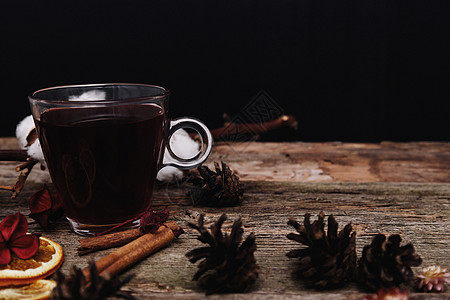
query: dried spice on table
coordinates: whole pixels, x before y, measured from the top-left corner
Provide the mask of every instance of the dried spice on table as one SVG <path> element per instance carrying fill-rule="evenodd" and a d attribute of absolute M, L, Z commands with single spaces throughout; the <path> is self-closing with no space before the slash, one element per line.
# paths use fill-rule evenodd
<path fill-rule="evenodd" d="M 243 202 L 244 188 L 239 180 L 239 176 L 234 171 L 230 169 L 228 165 L 222 161 L 221 164 L 214 162 L 215 170 L 214 172 L 206 166 L 201 166 L 197 168 L 199 175 L 197 176 L 192 176 L 189 180 L 194 186 L 189 193 L 193 201 L 194 205 L 203 205 L 213 207 L 223 207 L 237 205 Z"/>
<path fill-rule="evenodd" d="M 328 231 L 325 233 L 324 224 L 325 213 L 320 212 L 318 219 L 311 224 L 310 219 L 310 214 L 305 214 L 303 225 L 292 219 L 287 223 L 294 227 L 299 234 L 291 233 L 287 235 L 288 239 L 298 242 L 307 247 L 291 251 L 286 254 L 288 258 L 299 258 L 298 265 L 294 272 L 296 274 L 305 281 L 308 286 L 320 289 L 324 288 L 329 289 L 341 287 L 346 283 L 353 280 L 356 268 L 356 232 L 352 231 L 351 223 L 347 224 L 338 234 L 338 224 L 332 214 L 328 219 Z"/>
<path fill-rule="evenodd" d="M 415 253 L 414 246 L 410 243 L 400 247 L 401 237 L 397 234 L 392 235 L 386 240 L 385 234 L 377 234 L 373 239 L 371 243 L 363 248 L 362 256 L 359 261 L 358 276 L 358 281 L 363 288 L 368 291 L 376 291 L 381 288 L 399 287 L 402 285 L 408 285 L 414 282 L 415 277 L 411 267 L 420 265 L 423 262 L 419 255 Z"/>
<path fill-rule="evenodd" d="M 162 226 L 166 227 L 174 231 L 174 236 L 178 236 L 184 231 L 175 222 L 171 221 L 166 222 L 169 216 L 169 212 L 167 208 L 161 211 L 156 211 L 152 209 L 149 209 L 145 212 L 134 219 L 129 220 L 112 229 L 119 229 L 121 225 L 125 225 L 140 218 L 140 226 L 139 228 L 111 233 L 105 232 L 93 237 L 79 239 L 80 245 L 77 250 L 79 255 L 84 255 L 96 251 L 124 245 L 142 236 L 147 233 L 154 233 Z"/>
<path fill-rule="evenodd" d="M 153 253 L 168 245 L 184 231 L 174 222 L 167 222 L 162 224 L 151 233 L 146 233 L 96 261 L 95 262 L 96 267 L 101 276 L 108 274 L 111 276 L 115 276 L 119 274 L 123 271 L 139 262 Z M 84 268 L 83 272 L 88 281 L 89 279 L 89 270 Z"/>
<path fill-rule="evenodd" d="M 223 224 L 226 219 L 226 215 L 222 214 L 218 220 L 211 226 L 209 232 L 204 225 L 204 214 L 199 217 L 198 224 L 188 223 L 189 227 L 193 228 L 199 232 L 198 240 L 208 245 L 189 251 L 186 255 L 192 264 L 200 260 L 197 271 L 192 279 L 197 281 L 199 286 L 206 291 L 206 294 L 222 293 L 243 292 L 248 290 L 258 277 L 259 268 L 254 257 L 254 251 L 256 250 L 255 237 L 253 232 L 241 243 L 243 236 L 242 222 L 241 219 L 234 221 L 230 235 L 224 234 L 221 229 Z"/>

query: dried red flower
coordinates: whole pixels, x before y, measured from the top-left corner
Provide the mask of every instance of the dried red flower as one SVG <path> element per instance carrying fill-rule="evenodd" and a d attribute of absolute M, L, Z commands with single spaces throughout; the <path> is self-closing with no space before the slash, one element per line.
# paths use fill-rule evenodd
<path fill-rule="evenodd" d="M 140 228 L 144 231 L 148 233 L 153 233 L 157 231 L 159 227 L 164 225 L 164 222 L 168 219 L 169 215 L 169 211 L 166 207 L 163 211 L 158 212 L 151 209 L 149 209 L 144 213 L 140 219 Z"/>
<path fill-rule="evenodd" d="M 38 235 L 27 235 L 28 225 L 27 218 L 18 211 L 16 214 L 8 216 L 0 223 L 0 264 L 8 264 L 11 260 L 11 252 L 15 253 L 20 259 L 28 259 L 36 253 L 39 247 L 39 239 Z"/>
<path fill-rule="evenodd" d="M 169 215 L 169 212 L 167 208 L 166 208 L 160 212 L 149 209 L 144 213 L 140 219 L 140 227 L 144 232 L 148 233 L 152 233 L 156 232 L 159 228 L 161 226 L 167 226 L 163 223 L 168 219 Z M 184 231 L 180 226 L 178 230 L 173 230 L 175 237 L 177 237 L 183 233 L 184 233 Z"/>
<path fill-rule="evenodd" d="M 46 230 L 50 224 L 51 221 L 54 222 L 63 215 L 63 211 L 61 201 L 59 197 L 55 194 L 51 194 L 47 186 L 43 185 L 41 189 L 36 192 L 31 196 L 29 205 L 31 214 L 28 216 L 38 222 L 43 229 Z"/>

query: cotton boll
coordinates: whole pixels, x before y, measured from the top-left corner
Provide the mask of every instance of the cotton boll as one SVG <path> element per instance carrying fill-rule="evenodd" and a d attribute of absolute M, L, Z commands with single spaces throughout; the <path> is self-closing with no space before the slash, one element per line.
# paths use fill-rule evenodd
<path fill-rule="evenodd" d="M 172 151 L 178 156 L 182 158 L 188 158 L 193 157 L 197 154 L 199 150 L 199 146 L 189 135 L 185 130 L 181 129 L 175 132 L 172 136 L 170 143 Z M 157 180 L 163 182 L 169 183 L 179 181 L 183 178 L 183 172 L 175 167 L 169 166 L 163 168 L 158 172 L 157 176 Z M 170 155 L 166 149 L 164 154 L 163 163 L 166 164 L 172 162 L 177 162 Z"/>
<path fill-rule="evenodd" d="M 106 92 L 101 90 L 91 90 L 86 92 L 85 92 L 78 96 L 69 96 L 69 100 L 72 101 L 88 101 L 105 100 L 106 98 Z"/>
<path fill-rule="evenodd" d="M 178 156 L 182 158 L 189 158 L 193 157 L 198 154 L 199 148 L 199 144 L 193 140 L 185 130 L 181 129 L 175 132 L 172 136 L 170 141 L 170 145 L 173 152 Z M 165 160 L 166 158 L 169 162 L 174 161 L 166 151 Z"/>
<path fill-rule="evenodd" d="M 27 152 L 28 155 L 34 159 L 40 161 L 41 163 L 45 163 L 44 155 L 43 154 L 39 139 L 36 139 L 36 141 L 28 147 Z"/>
<path fill-rule="evenodd" d="M 168 166 L 163 168 L 158 172 L 157 176 L 157 180 L 161 182 L 169 183 L 174 182 L 181 181 L 183 177 L 183 172 L 175 167 L 171 166 Z"/>
<path fill-rule="evenodd" d="M 19 123 L 16 128 L 16 136 L 18 140 L 19 144 L 19 146 L 23 149 L 24 149 L 28 142 L 27 141 L 27 137 L 31 131 L 35 128 L 35 124 L 32 115 L 30 115 L 26 117 L 20 122 Z"/>
<path fill-rule="evenodd" d="M 16 136 L 18 140 L 20 148 L 27 150 L 27 154 L 34 159 L 39 161 L 44 164 L 45 162 L 39 139 L 36 139 L 31 145 L 27 146 L 28 143 L 27 138 L 30 133 L 35 127 L 34 121 L 31 114 L 25 118 L 17 125 L 16 130 Z"/>

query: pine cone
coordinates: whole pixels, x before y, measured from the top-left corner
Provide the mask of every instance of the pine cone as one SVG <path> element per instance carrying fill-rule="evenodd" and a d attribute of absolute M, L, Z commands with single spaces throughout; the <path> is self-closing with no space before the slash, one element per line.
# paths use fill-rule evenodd
<path fill-rule="evenodd" d="M 442 268 L 439 266 L 428 266 L 422 269 L 416 280 L 417 282 L 417 290 L 425 292 L 445 292 L 445 283 L 450 283 L 450 272 L 447 271 L 447 268 Z"/>
<path fill-rule="evenodd" d="M 197 230 L 200 234 L 197 239 L 209 246 L 194 249 L 185 254 L 193 264 L 199 260 L 203 259 L 198 266 L 198 270 L 194 275 L 193 280 L 197 280 L 200 287 L 206 290 L 206 294 L 240 292 L 245 292 L 249 287 L 258 277 L 258 272 L 259 268 L 256 263 L 254 252 L 256 249 L 255 236 L 252 232 L 241 245 L 243 232 L 241 219 L 236 220 L 233 225 L 230 235 L 222 233 L 221 228 L 223 223 L 226 219 L 226 215 L 222 214 L 220 218 L 212 225 L 209 232 L 204 226 L 204 215 L 202 214 L 199 219 L 198 224 L 188 223 L 190 227 Z"/>
<path fill-rule="evenodd" d="M 324 229 L 324 213 L 321 211 L 316 222 L 310 223 L 310 214 L 305 214 L 304 221 L 304 225 L 300 225 L 297 221 L 291 219 L 287 224 L 293 226 L 300 234 L 291 233 L 287 235 L 288 239 L 298 242 L 308 247 L 290 251 L 286 255 L 290 258 L 300 258 L 299 264 L 294 273 L 304 280 L 308 286 L 320 289 L 331 289 L 339 287 L 353 279 L 356 267 L 356 232 L 351 233 L 352 229 L 351 224 L 347 224 L 338 234 L 338 225 L 332 214 L 328 219 L 328 235 Z"/>
<path fill-rule="evenodd" d="M 414 279 L 414 274 L 410 266 L 419 266 L 423 260 L 415 253 L 415 249 L 411 243 L 404 246 L 400 246 L 401 241 L 401 237 L 397 234 L 389 236 L 387 242 L 385 234 L 378 234 L 373 239 L 370 245 L 365 246 L 359 262 L 359 281 L 363 288 L 369 291 L 376 291 L 381 288 L 398 287 L 403 284 L 410 284 Z"/>
<path fill-rule="evenodd" d="M 74 265 L 68 278 L 63 273 L 59 271 L 56 273 L 57 279 L 57 287 L 52 291 L 51 298 L 52 299 L 70 300 L 69 299 L 85 300 L 98 299 L 96 300 L 106 299 L 109 297 L 117 297 L 127 299 L 135 299 L 129 292 L 120 291 L 121 287 L 130 281 L 133 275 L 129 275 L 125 279 L 121 280 L 100 276 L 98 271 L 94 262 L 91 262 L 89 270 L 89 276 L 86 277 L 83 273 L 83 271 L 75 266 Z M 87 281 L 89 277 L 91 281 Z"/>
<path fill-rule="evenodd" d="M 197 177 L 190 179 L 194 186 L 190 192 L 191 198 L 193 199 L 194 205 L 204 205 L 214 207 L 220 207 L 237 205 L 243 201 L 243 197 L 244 191 L 243 186 L 239 181 L 238 175 L 234 172 L 223 162 L 221 162 L 221 169 L 217 162 L 214 162 L 216 172 L 211 170 L 206 166 L 201 166 L 197 168 L 198 172 L 200 173 L 200 177 Z"/>

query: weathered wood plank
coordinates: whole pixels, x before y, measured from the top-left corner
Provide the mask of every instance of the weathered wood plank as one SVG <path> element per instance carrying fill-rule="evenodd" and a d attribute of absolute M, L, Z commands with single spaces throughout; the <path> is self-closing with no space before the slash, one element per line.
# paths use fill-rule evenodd
<path fill-rule="evenodd" d="M 440 142 L 416 142 L 402 143 L 384 142 L 375 144 L 363 143 L 342 143 L 338 142 L 322 143 L 304 143 L 300 142 L 282 143 L 270 143 L 251 142 L 247 143 L 217 143 L 214 147 L 209 162 L 224 160 L 234 169 L 238 171 L 242 180 L 259 180 L 305 182 L 444 182 L 450 183 L 450 143 Z M 13 149 L 18 147 L 16 138 L 0 138 L 0 149 Z M 2 174 L 11 174 L 8 168 L 16 165 L 0 163 L 0 184 L 2 184 Z"/>
<path fill-rule="evenodd" d="M 384 142 L 375 144 L 363 143 L 342 143 L 338 142 L 320 143 L 266 143 L 250 142 L 245 144 L 227 143 L 217 144 L 210 160 L 224 160 L 233 168 L 239 171 L 242 180 L 294 181 L 299 182 L 330 182 L 334 181 L 349 182 L 450 182 L 450 143 L 424 142 L 395 143 L 391 142 Z"/>
<path fill-rule="evenodd" d="M 193 207 L 187 193 L 189 186 L 185 184 L 158 187 L 154 199 L 155 209 L 167 206 L 172 213 L 172 218 L 182 225 L 189 221 L 195 222 L 200 213 L 205 213 L 207 222 L 212 222 L 223 212 L 227 213 L 228 219 L 223 228 L 229 231 L 232 221 L 238 217 L 242 217 L 246 235 L 255 231 L 258 248 L 255 255 L 261 269 L 259 278 L 249 294 L 226 295 L 226 299 L 326 299 L 330 297 L 338 299 L 361 299 L 365 293 L 361 291 L 353 284 L 337 291 L 323 292 L 306 289 L 303 284 L 290 274 L 295 265 L 295 260 L 286 258 L 285 253 L 299 246 L 284 236 L 294 229 L 285 224 L 291 216 L 302 222 L 304 213 L 309 212 L 316 216 L 322 209 L 327 215 L 334 214 L 341 228 L 350 221 L 357 232 L 357 252 L 359 257 L 363 246 L 369 243 L 374 234 L 379 232 L 387 234 L 399 233 L 405 243 L 412 242 L 424 261 L 422 265 L 435 264 L 448 265 L 450 258 L 448 247 L 450 240 L 450 184 L 392 183 L 302 183 L 246 181 L 245 185 L 246 193 L 244 203 L 240 206 L 220 209 L 216 208 Z M 184 226 L 187 232 L 170 246 L 156 253 L 127 272 L 137 275 L 127 286 L 140 298 L 152 298 L 201 299 L 205 298 L 191 279 L 196 270 L 196 266 L 190 263 L 183 255 L 188 251 L 201 245 L 196 239 L 197 233 Z M 67 222 L 61 220 L 55 229 L 43 234 L 63 244 L 66 257 L 62 270 L 67 273 L 72 263 L 82 267 L 87 265 L 90 260 L 98 258 L 111 251 L 107 250 L 80 257 L 76 254 L 77 236 L 70 231 Z M 28 214 L 28 200 L 32 192 L 38 189 L 41 184 L 31 182 L 17 199 L 11 200 L 5 191 L 0 191 L 1 211 L 1 218 L 18 210 Z M 450 292 L 439 295 L 415 294 L 413 296 L 428 299 L 450 299 Z M 38 225 L 31 221 L 30 231 L 40 231 Z M 214 296 L 207 299 L 222 299 L 224 296 Z"/>

